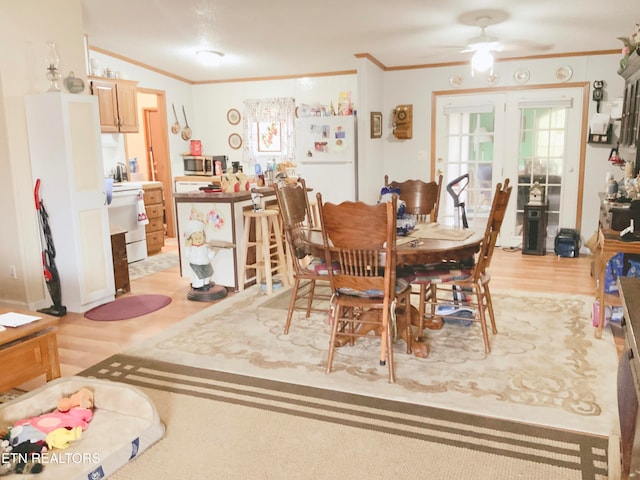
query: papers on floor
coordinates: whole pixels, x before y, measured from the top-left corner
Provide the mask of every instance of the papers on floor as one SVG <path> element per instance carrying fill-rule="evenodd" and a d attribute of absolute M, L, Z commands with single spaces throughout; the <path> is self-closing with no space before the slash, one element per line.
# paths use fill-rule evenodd
<path fill-rule="evenodd" d="M 31 315 L 23 314 L 13 312 L 9 312 L 4 314 L 0 314 L 0 325 L 8 327 L 16 327 L 30 323 L 37 320 L 41 318 L 41 317 Z"/>

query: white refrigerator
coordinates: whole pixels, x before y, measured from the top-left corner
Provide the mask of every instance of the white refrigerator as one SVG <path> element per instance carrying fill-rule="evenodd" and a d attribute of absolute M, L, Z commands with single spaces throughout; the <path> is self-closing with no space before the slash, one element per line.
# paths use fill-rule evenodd
<path fill-rule="evenodd" d="M 357 143 L 356 116 L 332 116 L 330 117 L 304 117 L 296 120 L 296 152 L 297 174 L 305 179 L 307 186 L 313 189 L 310 195 L 313 199 L 318 191 L 322 194 L 323 202 L 339 203 L 346 200 L 354 201 L 358 199 L 357 180 Z"/>

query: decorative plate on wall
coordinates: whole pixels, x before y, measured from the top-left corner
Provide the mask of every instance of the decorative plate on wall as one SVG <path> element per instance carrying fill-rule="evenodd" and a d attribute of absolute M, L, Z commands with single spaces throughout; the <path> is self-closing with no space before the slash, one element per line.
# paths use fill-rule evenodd
<path fill-rule="evenodd" d="M 237 125 L 240 121 L 241 117 L 240 112 L 236 109 L 230 109 L 227 113 L 227 118 L 228 122 L 232 125 Z"/>
<path fill-rule="evenodd" d="M 234 149 L 238 149 L 241 147 L 242 143 L 242 139 L 240 135 L 236 133 L 234 133 L 229 136 L 228 141 L 229 146 Z"/>
<path fill-rule="evenodd" d="M 524 84 L 528 82 L 530 77 L 530 72 L 526 69 L 518 69 L 514 74 L 514 79 L 516 83 L 520 84 Z"/>
<path fill-rule="evenodd" d="M 449 82 L 450 86 L 456 88 L 460 88 L 458 87 L 462 86 L 463 81 L 463 77 L 459 74 L 455 74 L 450 77 Z"/>
<path fill-rule="evenodd" d="M 571 79 L 573 74 L 573 71 L 571 67 L 567 65 L 566 65 L 557 69 L 556 73 L 556 77 L 559 81 L 564 82 L 565 82 Z"/>

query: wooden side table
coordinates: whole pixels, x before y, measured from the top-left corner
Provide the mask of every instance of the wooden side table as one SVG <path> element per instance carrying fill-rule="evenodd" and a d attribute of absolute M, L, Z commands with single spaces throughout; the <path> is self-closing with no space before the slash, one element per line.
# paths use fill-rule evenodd
<path fill-rule="evenodd" d="M 12 312 L 42 317 L 38 320 L 18 327 L 8 327 L 0 333 L 0 365 L 2 365 L 2 375 L 0 375 L 0 392 L 6 391 L 44 374 L 48 382 L 61 376 L 58 353 L 57 334 L 59 319 L 56 317 L 40 313 L 15 310 L 0 307 L 0 314 Z"/>

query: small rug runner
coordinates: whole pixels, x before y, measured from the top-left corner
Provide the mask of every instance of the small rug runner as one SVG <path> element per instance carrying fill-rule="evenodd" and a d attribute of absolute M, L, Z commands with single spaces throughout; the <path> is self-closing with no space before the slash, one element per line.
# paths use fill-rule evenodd
<path fill-rule="evenodd" d="M 131 281 L 136 280 L 145 276 L 159 272 L 179 265 L 179 257 L 178 252 L 168 252 L 166 253 L 161 253 L 150 256 L 143 260 L 129 264 L 129 277 Z"/>
<path fill-rule="evenodd" d="M 375 479 L 404 477 L 441 479 L 464 478 L 563 480 L 607 479 L 608 442 L 605 437 L 583 434 L 398 401 L 295 384 L 123 355 L 116 355 L 84 371 L 79 375 L 107 379 L 141 387 L 152 399 L 167 429 L 165 439 L 114 474 L 114 479 L 150 479 L 199 478 L 205 471 L 207 478 L 243 479 L 248 478 L 358 478 Z"/>
<path fill-rule="evenodd" d="M 85 317 L 92 320 L 103 321 L 108 321 L 123 320 L 137 317 L 154 312 L 166 306 L 171 303 L 171 298 L 164 295 L 130 295 L 99 306 L 85 312 Z"/>

